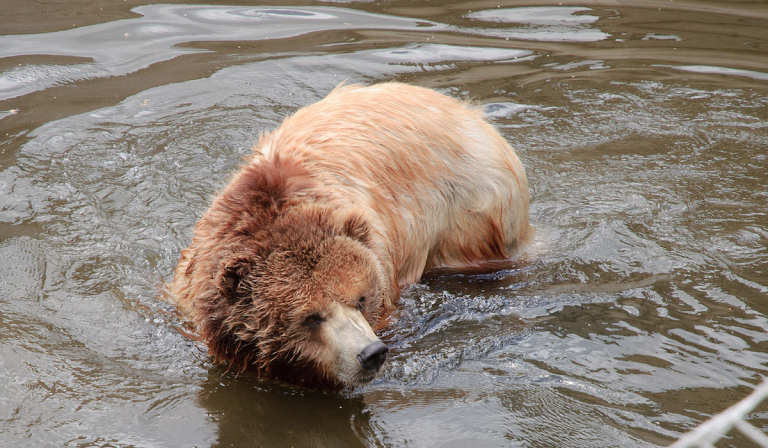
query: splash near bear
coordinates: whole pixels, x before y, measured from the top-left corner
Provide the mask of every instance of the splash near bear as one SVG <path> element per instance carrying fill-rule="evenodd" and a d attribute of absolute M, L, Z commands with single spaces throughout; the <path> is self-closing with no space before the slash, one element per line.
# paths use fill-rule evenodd
<path fill-rule="evenodd" d="M 260 377 L 313 388 L 335 389 L 365 384 L 374 379 L 386 359 L 387 347 L 375 334 L 398 303 L 400 287 L 418 281 L 424 271 L 434 267 L 459 267 L 509 258 L 533 237 L 528 211 L 529 195 L 526 173 L 515 151 L 475 108 L 428 89 L 397 83 L 386 83 L 367 87 L 339 86 L 322 101 L 299 110 L 274 131 L 261 136 L 252 153 L 198 222 L 190 246 L 183 250 L 170 287 L 171 298 L 208 346 L 211 355 L 236 367 L 255 371 Z"/>

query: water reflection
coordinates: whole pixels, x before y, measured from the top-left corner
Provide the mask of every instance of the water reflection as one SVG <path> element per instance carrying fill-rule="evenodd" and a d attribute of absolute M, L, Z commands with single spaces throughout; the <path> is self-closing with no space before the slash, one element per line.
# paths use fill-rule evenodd
<path fill-rule="evenodd" d="M 694 73 L 704 73 L 725 75 L 740 76 L 747 77 L 759 80 L 768 81 L 768 73 L 759 72 L 748 70 L 736 69 L 724 67 L 697 65 L 690 65 L 686 66 L 672 66 L 672 68 Z"/>
<path fill-rule="evenodd" d="M 220 447 L 241 446 L 275 446 L 318 447 L 334 446 L 357 447 L 369 446 L 365 441 L 370 435 L 370 413 L 360 396 L 346 397 L 342 395 L 307 391 L 299 391 L 275 384 L 260 382 L 248 374 L 238 376 L 213 368 L 198 393 L 199 403 L 207 412 L 207 416 L 217 426 L 217 440 L 212 446 Z"/>
<path fill-rule="evenodd" d="M 436 63 L 465 61 L 476 61 L 501 63 L 508 62 L 520 62 L 530 60 L 533 53 L 526 50 L 506 49 L 470 46 L 459 46 L 440 44 L 412 44 L 407 46 L 386 50 L 372 52 L 376 56 L 390 60 L 395 63 L 430 64 Z"/>
<path fill-rule="evenodd" d="M 24 55 L 54 55 L 91 59 L 89 63 L 64 66 L 40 65 L 22 65 L 0 74 L 0 100 L 12 98 L 64 83 L 93 78 L 124 75 L 179 56 L 208 51 L 185 44 L 204 41 L 249 41 L 285 39 L 318 31 L 368 29 L 404 30 L 411 29 L 423 30 L 428 23 L 423 21 L 338 8 L 270 9 L 177 5 L 146 5 L 133 9 L 143 17 L 127 19 L 47 34 L 12 36 L 0 36 L 0 58 Z M 434 23 L 435 30 L 446 28 Z"/>
<path fill-rule="evenodd" d="M 496 26 L 474 30 L 478 34 L 487 35 L 512 39 L 561 42 L 592 42 L 606 39 L 612 36 L 591 25 L 600 18 L 594 15 L 586 14 L 592 9 L 581 7 L 523 7 L 519 8 L 491 9 L 468 13 L 465 17 L 474 20 L 493 23 L 506 24 L 517 24 L 521 26 L 513 28 L 500 28 Z"/>
<path fill-rule="evenodd" d="M 492 22 L 509 23 L 518 23 L 536 25 L 582 24 L 591 24 L 598 20 L 597 16 L 586 14 L 592 8 L 580 7 L 523 7 L 519 8 L 492 9 L 473 12 L 467 15 L 469 18 Z"/>
<path fill-rule="evenodd" d="M 768 229 L 765 224 L 768 106 L 765 13 L 752 4 L 665 3 L 663 10 L 643 4 L 533 8 L 420 2 L 350 4 L 351 8 L 146 5 L 140 17 L 47 34 L 0 37 L 0 95 L 0 138 L 0 406 L 7 411 L 0 423 L 0 444 L 72 445 L 201 446 L 299 445 L 636 446 L 665 445 L 691 426 L 740 399 L 768 368 Z M 318 100 L 342 81 L 367 83 L 396 79 L 433 88 L 480 105 L 522 156 L 531 180 L 536 243 L 524 256 L 489 273 L 435 271 L 404 293 L 402 307 L 384 334 L 393 354 L 380 379 L 368 387 L 335 395 L 299 391 L 238 376 L 208 363 L 204 348 L 178 334 L 172 310 L 157 299 L 158 285 L 169 276 L 197 218 L 258 136 L 301 106 Z M 753 415 L 756 426 L 768 427 L 763 408 Z M 738 435 L 723 445 L 746 446 Z"/>

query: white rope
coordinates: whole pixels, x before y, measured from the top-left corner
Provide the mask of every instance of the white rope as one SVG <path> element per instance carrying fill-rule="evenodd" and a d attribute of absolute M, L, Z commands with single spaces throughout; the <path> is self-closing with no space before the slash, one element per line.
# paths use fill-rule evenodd
<path fill-rule="evenodd" d="M 690 448 L 694 447 L 705 448 L 713 447 L 716 442 L 734 427 L 764 448 L 768 448 L 768 436 L 744 420 L 749 413 L 768 396 L 768 382 L 764 381 L 761 385 L 756 388 L 749 396 L 722 412 L 716 415 L 679 439 L 669 448 Z"/>
<path fill-rule="evenodd" d="M 738 430 L 744 434 L 763 447 L 768 447 L 768 437 L 764 433 L 745 421 L 738 421 L 735 425 Z"/>

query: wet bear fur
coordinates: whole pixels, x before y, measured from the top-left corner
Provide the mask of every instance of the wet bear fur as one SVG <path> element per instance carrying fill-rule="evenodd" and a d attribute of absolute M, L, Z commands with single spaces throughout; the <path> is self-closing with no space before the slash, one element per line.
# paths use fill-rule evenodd
<path fill-rule="evenodd" d="M 394 82 L 365 87 L 341 85 L 320 102 L 298 111 L 273 132 L 261 136 L 252 153 L 198 222 L 190 246 L 183 250 L 169 290 L 171 298 L 216 359 L 257 373 L 260 377 L 316 388 L 334 389 L 364 384 L 374 378 L 387 353 L 373 331 L 387 324 L 386 318 L 398 303 L 400 288 L 419 279 L 425 270 L 435 267 L 461 267 L 489 260 L 506 260 L 532 238 L 533 231 L 528 222 L 528 186 L 524 169 L 516 153 L 476 109 L 432 90 Z M 379 353 L 367 360 L 373 346 Z"/>

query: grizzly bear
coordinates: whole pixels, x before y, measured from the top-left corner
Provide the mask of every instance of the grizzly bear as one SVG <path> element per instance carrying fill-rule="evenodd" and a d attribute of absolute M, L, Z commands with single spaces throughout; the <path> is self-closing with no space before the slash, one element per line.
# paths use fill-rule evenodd
<path fill-rule="evenodd" d="M 533 230 L 529 223 L 529 195 L 526 173 L 515 151 L 475 108 L 431 90 L 398 83 L 384 83 L 368 87 L 340 86 L 319 102 L 299 110 L 274 131 L 261 136 L 252 153 L 198 222 L 189 248 L 183 250 L 168 293 L 215 358 L 255 372 L 261 377 L 313 388 L 337 389 L 369 383 L 377 374 L 387 355 L 387 346 L 375 335 L 398 302 L 400 287 L 416 281 L 430 268 L 469 266 L 491 260 L 506 260 L 533 237 Z"/>

